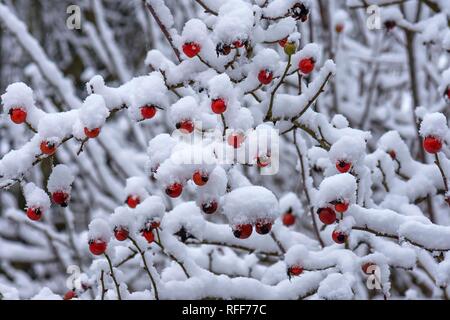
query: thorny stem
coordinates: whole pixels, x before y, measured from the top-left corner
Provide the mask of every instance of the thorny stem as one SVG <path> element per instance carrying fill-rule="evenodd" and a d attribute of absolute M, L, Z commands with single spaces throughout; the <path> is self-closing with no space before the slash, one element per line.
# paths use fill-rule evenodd
<path fill-rule="evenodd" d="M 294 130 L 293 133 L 294 144 L 297 152 L 300 163 L 301 170 L 302 182 L 307 202 L 310 212 L 313 223 L 314 230 L 316 237 L 320 244 L 322 248 L 325 246 L 323 241 L 321 238 L 313 208 L 311 204 L 311 200 L 309 192 L 306 181 L 306 170 L 305 165 L 301 151 L 297 143 L 296 130 Z"/>
<path fill-rule="evenodd" d="M 110 273 L 112 278 L 115 285 L 116 290 L 118 298 L 118 300 L 122 300 L 121 297 L 120 291 L 120 287 L 117 280 L 115 276 L 114 269 L 110 258 L 105 252 L 104 255 L 108 263 L 110 269 Z"/>
<path fill-rule="evenodd" d="M 154 295 L 156 300 L 159 300 L 158 290 L 156 284 L 156 283 L 148 267 L 147 260 L 146 262 L 145 252 L 141 250 L 141 249 L 137 243 L 131 236 L 128 237 L 133 244 L 135 246 L 142 258 L 143 264 L 144 264 L 144 268 L 149 277 L 153 287 L 154 291 Z"/>

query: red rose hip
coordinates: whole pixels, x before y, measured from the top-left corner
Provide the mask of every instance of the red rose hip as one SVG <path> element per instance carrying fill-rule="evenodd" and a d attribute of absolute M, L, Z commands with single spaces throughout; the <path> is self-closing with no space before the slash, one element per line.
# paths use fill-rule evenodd
<path fill-rule="evenodd" d="M 56 146 L 53 142 L 43 141 L 42 141 L 40 145 L 40 149 L 43 154 L 49 155 L 53 155 L 56 151 Z"/>
<path fill-rule="evenodd" d="M 65 192 L 61 191 L 57 191 L 52 193 L 52 199 L 54 203 L 59 205 L 63 207 L 67 207 L 69 198 L 69 195 Z"/>
<path fill-rule="evenodd" d="M 336 243 L 341 244 L 345 243 L 348 237 L 348 235 L 342 232 L 335 230 L 334 230 L 332 234 L 332 238 Z"/>
<path fill-rule="evenodd" d="M 318 211 L 318 213 L 320 221 L 326 225 L 329 225 L 334 223 L 335 221 L 336 223 L 336 213 L 330 208 L 320 208 Z"/>
<path fill-rule="evenodd" d="M 115 238 L 119 241 L 124 241 L 128 238 L 129 232 L 126 228 L 120 227 L 116 227 L 114 230 L 114 234 Z"/>
<path fill-rule="evenodd" d="M 77 297 L 77 296 L 74 290 L 70 290 L 66 292 L 63 298 L 65 300 L 70 300 Z"/>
<path fill-rule="evenodd" d="M 314 70 L 315 64 L 314 60 L 311 58 L 308 58 L 300 60 L 299 64 L 299 68 L 300 72 L 306 75 L 309 74 Z"/>
<path fill-rule="evenodd" d="M 349 206 L 349 203 L 344 201 L 340 201 L 335 204 L 335 210 L 340 213 L 343 213 L 347 211 Z"/>
<path fill-rule="evenodd" d="M 16 124 L 21 124 L 25 122 L 26 121 L 27 113 L 26 111 L 20 108 L 14 108 L 9 111 L 9 112 L 12 123 L 13 122 Z"/>
<path fill-rule="evenodd" d="M 303 273 L 303 268 L 301 266 L 297 265 L 294 265 L 288 268 L 288 272 L 289 276 L 298 276 Z"/>
<path fill-rule="evenodd" d="M 209 178 L 207 174 L 201 172 L 201 171 L 197 171 L 193 174 L 193 178 L 192 179 L 194 183 L 198 186 L 202 186 L 206 184 L 208 182 Z"/>
<path fill-rule="evenodd" d="M 180 130 L 184 133 L 186 134 L 188 133 L 192 133 L 194 130 L 194 125 L 192 121 L 190 120 L 184 120 L 176 124 L 176 128 Z"/>
<path fill-rule="evenodd" d="M 142 106 L 140 109 L 140 111 L 142 118 L 146 120 L 154 117 L 157 111 L 156 107 L 155 107 L 151 105 L 145 105 L 147 106 Z"/>
<path fill-rule="evenodd" d="M 423 146 L 425 150 L 429 153 L 434 154 L 440 151 L 442 147 L 442 142 L 440 138 L 433 136 L 428 136 L 424 139 L 423 144 Z"/>
<path fill-rule="evenodd" d="M 166 188 L 166 193 L 169 197 L 174 198 L 176 198 L 180 196 L 183 190 L 183 188 L 182 184 L 178 183 L 174 183 Z"/>
<path fill-rule="evenodd" d="M 202 205 L 202 211 L 207 214 L 212 214 L 216 212 L 218 208 L 218 203 L 215 201 L 211 201 L 211 202 L 203 204 Z"/>
<path fill-rule="evenodd" d="M 28 208 L 27 211 L 27 217 L 32 220 L 35 221 L 37 221 L 41 219 L 42 215 L 42 210 L 39 208 Z"/>
<path fill-rule="evenodd" d="M 261 84 L 265 85 L 270 84 L 273 78 L 273 74 L 271 71 L 267 70 L 261 70 L 258 75 L 258 79 Z"/>
<path fill-rule="evenodd" d="M 95 138 L 99 135 L 100 131 L 100 128 L 95 128 L 91 130 L 86 127 L 85 126 L 84 131 L 85 135 L 89 138 Z"/>
<path fill-rule="evenodd" d="M 184 54 L 190 58 L 192 58 L 196 56 L 201 50 L 201 49 L 200 45 L 194 42 L 188 42 L 190 43 L 185 43 L 182 47 Z"/>
<path fill-rule="evenodd" d="M 343 160 L 338 160 L 336 164 L 336 169 L 341 173 L 345 173 L 349 171 L 350 171 L 352 164 Z"/>
<path fill-rule="evenodd" d="M 222 99 L 213 99 L 211 103 L 211 107 L 212 111 L 216 114 L 221 114 L 225 112 L 227 108 L 225 101 Z"/>
<path fill-rule="evenodd" d="M 105 252 L 107 247 L 107 243 L 105 241 L 98 239 L 94 240 L 89 241 L 89 249 L 93 255 L 100 255 L 104 253 Z"/>
<path fill-rule="evenodd" d="M 290 226 L 294 225 L 296 220 L 295 215 L 291 212 L 293 211 L 289 211 L 285 213 L 282 218 L 282 221 L 284 225 L 289 227 Z"/>
<path fill-rule="evenodd" d="M 235 226 L 233 229 L 233 233 L 235 237 L 241 239 L 245 239 L 249 238 L 252 233 L 253 228 L 251 224 L 242 224 Z"/>
<path fill-rule="evenodd" d="M 152 231 L 153 230 L 146 229 L 142 231 L 142 236 L 146 239 L 148 243 L 152 243 L 154 240 L 154 235 Z"/>
<path fill-rule="evenodd" d="M 130 195 L 131 196 L 128 196 L 126 201 L 127 205 L 131 208 L 136 208 L 136 206 L 140 204 L 140 198 L 138 196 L 134 196 Z"/>

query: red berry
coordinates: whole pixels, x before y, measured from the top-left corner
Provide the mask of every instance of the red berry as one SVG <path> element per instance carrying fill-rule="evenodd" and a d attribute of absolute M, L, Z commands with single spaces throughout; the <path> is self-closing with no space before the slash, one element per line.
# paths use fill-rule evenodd
<path fill-rule="evenodd" d="M 389 150 L 388 153 L 393 161 L 394 160 L 396 159 L 396 152 L 393 150 Z"/>
<path fill-rule="evenodd" d="M 300 72 L 306 75 L 311 73 L 314 70 L 315 64 L 314 60 L 311 58 L 306 58 L 299 61 L 299 68 Z"/>
<path fill-rule="evenodd" d="M 442 142 L 440 138 L 432 136 L 427 136 L 424 140 L 423 142 L 423 146 L 425 150 L 429 153 L 434 154 L 440 151 L 442 147 Z"/>
<path fill-rule="evenodd" d="M 176 128 L 180 130 L 184 133 L 186 134 L 191 133 L 194 131 L 194 125 L 192 121 L 190 120 L 184 120 L 176 124 Z"/>
<path fill-rule="evenodd" d="M 345 202 L 337 202 L 335 205 L 335 210 L 340 213 L 343 213 L 347 211 L 349 206 L 349 203 L 344 201 Z"/>
<path fill-rule="evenodd" d="M 272 227 L 272 222 L 262 221 L 258 221 L 255 225 L 255 231 L 259 234 L 263 235 L 267 234 L 271 231 Z"/>
<path fill-rule="evenodd" d="M 448 102 L 450 102 L 450 85 L 449 88 L 448 86 L 444 95 L 445 100 Z"/>
<path fill-rule="evenodd" d="M 143 119 L 148 120 L 146 119 L 150 119 L 154 117 L 157 111 L 156 107 L 155 107 L 151 105 L 145 105 L 140 108 L 140 112 Z"/>
<path fill-rule="evenodd" d="M 320 221 L 326 225 L 328 225 L 333 224 L 336 220 L 336 214 L 333 209 L 326 207 L 328 208 L 320 208 L 318 211 L 318 213 Z"/>
<path fill-rule="evenodd" d="M 345 173 L 349 171 L 350 171 L 352 164 L 343 160 L 340 160 L 336 162 L 336 169 L 341 173 Z"/>
<path fill-rule="evenodd" d="M 244 42 L 240 40 L 237 40 L 233 42 L 234 47 L 236 48 L 240 48 L 244 46 Z"/>
<path fill-rule="evenodd" d="M 193 175 L 193 181 L 196 185 L 201 186 L 205 185 L 208 181 L 209 178 L 207 174 L 205 174 L 200 171 L 196 171 Z"/>
<path fill-rule="evenodd" d="M 289 211 L 285 213 L 282 218 L 282 221 L 285 226 L 291 226 L 295 224 L 296 218 L 294 214 L 290 211 Z"/>
<path fill-rule="evenodd" d="M 89 248 L 92 254 L 96 255 L 100 255 L 104 253 L 105 252 L 107 247 L 107 243 L 105 241 L 98 239 L 96 240 L 91 240 L 89 243 Z"/>
<path fill-rule="evenodd" d="M 235 237 L 241 239 L 245 239 L 249 238 L 252 233 L 253 228 L 251 224 L 242 224 L 235 226 L 233 229 L 233 233 Z"/>
<path fill-rule="evenodd" d="M 171 197 L 174 198 L 176 198 L 180 196 L 183 190 L 183 188 L 182 184 L 178 183 L 174 183 L 166 188 L 166 194 Z"/>
<path fill-rule="evenodd" d="M 203 204 L 202 205 L 202 211 L 207 214 L 212 214 L 216 212 L 218 208 L 218 203 L 215 201 L 210 201 L 210 202 Z"/>
<path fill-rule="evenodd" d="M 336 33 L 341 33 L 344 29 L 344 25 L 342 24 L 336 24 L 335 29 Z"/>
<path fill-rule="evenodd" d="M 371 274 L 374 272 L 369 272 L 369 267 L 374 266 L 375 266 L 375 264 L 371 262 L 368 262 L 361 266 L 362 271 L 366 274 Z"/>
<path fill-rule="evenodd" d="M 212 111 L 216 114 L 221 114 L 225 112 L 227 108 L 225 101 L 222 99 L 214 99 L 213 101 L 212 99 L 211 107 Z"/>
<path fill-rule="evenodd" d="M 84 131 L 85 135 L 89 138 L 95 138 L 99 135 L 100 131 L 100 128 L 95 128 L 91 130 L 86 127 L 85 126 Z"/>
<path fill-rule="evenodd" d="M 280 46 L 284 48 L 288 40 L 287 36 L 286 38 L 279 40 L 278 43 Z"/>
<path fill-rule="evenodd" d="M 14 122 L 16 124 L 21 124 L 25 122 L 26 121 L 27 113 L 26 111 L 20 108 L 14 108 L 9 111 L 10 117 L 13 123 Z"/>
<path fill-rule="evenodd" d="M 190 43 L 184 43 L 182 47 L 184 54 L 190 58 L 192 58 L 196 56 L 201 50 L 201 48 L 199 44 L 192 42 L 188 42 Z"/>
<path fill-rule="evenodd" d="M 271 71 L 267 70 L 261 70 L 258 75 L 258 80 L 259 80 L 261 84 L 265 85 L 270 84 L 273 78 L 273 74 Z"/>
<path fill-rule="evenodd" d="M 124 241 L 128 238 L 129 232 L 126 228 L 121 228 L 123 227 L 117 228 L 117 226 L 114 230 L 114 234 L 116 239 L 119 241 Z"/>
<path fill-rule="evenodd" d="M 339 244 L 344 244 L 348 237 L 348 235 L 342 232 L 335 230 L 334 230 L 332 234 L 332 237 L 335 242 Z"/>
<path fill-rule="evenodd" d="M 27 211 L 27 217 L 32 220 L 35 221 L 36 221 L 40 220 L 42 216 L 42 212 L 40 208 L 28 208 Z"/>
<path fill-rule="evenodd" d="M 259 168 L 263 168 L 269 166 L 271 162 L 270 161 L 270 157 L 266 156 L 260 156 L 262 157 L 257 157 L 257 165 Z"/>
<path fill-rule="evenodd" d="M 63 299 L 66 300 L 70 300 L 77 297 L 77 296 L 74 290 L 70 290 L 66 292 Z"/>
<path fill-rule="evenodd" d="M 53 142 L 43 141 L 42 141 L 40 145 L 40 149 L 43 154 L 50 155 L 54 154 L 56 151 L 56 147 L 54 143 Z"/>
<path fill-rule="evenodd" d="M 132 195 L 128 196 L 126 201 L 127 205 L 131 208 L 136 208 L 136 206 L 140 204 L 140 198 L 137 196 L 130 196 Z"/>
<path fill-rule="evenodd" d="M 62 191 L 55 191 L 57 192 L 53 192 L 52 195 L 53 202 L 63 207 L 67 207 L 69 198 L 69 195 L 66 193 Z"/>
<path fill-rule="evenodd" d="M 397 24 L 396 23 L 396 22 L 392 20 L 387 20 L 389 21 L 385 21 L 384 25 L 388 31 L 389 31 L 395 28 Z"/>
<path fill-rule="evenodd" d="M 156 229 L 160 227 L 160 222 L 158 221 L 154 221 L 152 222 L 151 223 L 150 227 L 153 231 L 153 229 Z"/>
<path fill-rule="evenodd" d="M 295 265 L 288 268 L 288 274 L 291 276 L 298 276 L 303 273 L 303 269 L 302 267 L 298 265 Z"/>
<path fill-rule="evenodd" d="M 240 148 L 245 138 L 245 136 L 241 133 L 233 133 L 229 135 L 227 140 L 229 145 L 235 148 L 236 149 Z"/>
<path fill-rule="evenodd" d="M 154 240 L 154 235 L 152 231 L 153 230 L 144 229 L 142 232 L 142 236 L 146 239 L 148 243 L 152 243 Z"/>

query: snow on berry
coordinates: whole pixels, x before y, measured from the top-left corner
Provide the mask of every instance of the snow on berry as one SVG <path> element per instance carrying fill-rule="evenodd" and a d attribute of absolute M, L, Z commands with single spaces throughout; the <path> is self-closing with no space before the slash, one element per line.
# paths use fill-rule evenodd
<path fill-rule="evenodd" d="M 197 116 L 199 110 L 198 103 L 192 96 L 188 96 L 180 99 L 174 104 L 170 107 L 169 114 L 169 118 L 172 123 L 174 127 L 181 122 L 189 120 L 193 123 Z"/>
<path fill-rule="evenodd" d="M 325 207 L 332 203 L 336 201 L 341 202 L 354 203 L 356 200 L 356 195 L 357 185 L 355 177 L 348 173 L 344 173 L 328 177 L 323 180 L 320 185 L 318 191 L 315 195 L 315 202 L 317 207 Z"/>
<path fill-rule="evenodd" d="M 326 300 L 348 300 L 353 299 L 354 295 L 353 290 L 356 280 L 352 274 L 347 273 L 345 274 L 332 274 L 327 276 L 325 280 L 321 282 L 317 292 L 319 298 Z"/>
<path fill-rule="evenodd" d="M 424 116 L 420 126 L 420 132 L 421 136 L 425 138 L 431 136 L 442 140 L 447 136 L 448 132 L 447 119 L 442 113 L 436 112 L 434 113 L 429 113 Z"/>
<path fill-rule="evenodd" d="M 366 143 L 362 138 L 355 136 L 344 136 L 332 145 L 330 149 L 329 154 L 330 161 L 337 165 L 335 166 L 343 168 L 338 172 L 348 172 L 352 166 L 353 167 L 358 166 L 362 161 L 365 153 Z"/>
<path fill-rule="evenodd" d="M 304 210 L 302 205 L 297 195 L 292 192 L 289 192 L 281 197 L 279 200 L 279 205 L 280 211 L 283 215 L 289 212 L 295 216 L 299 218 L 301 218 L 304 214 Z"/>
<path fill-rule="evenodd" d="M 160 222 L 163 218 L 166 209 L 164 204 L 161 198 L 157 196 L 150 196 L 143 201 L 136 209 L 134 212 L 136 219 L 135 231 L 139 232 L 144 229 L 150 229 L 153 222 Z"/>
<path fill-rule="evenodd" d="M 62 192 L 70 196 L 71 188 L 72 190 L 72 185 L 75 179 L 71 169 L 67 165 L 61 164 L 54 167 L 49 177 L 47 184 L 47 190 L 53 194 L 57 192 Z"/>
<path fill-rule="evenodd" d="M 250 35 L 251 35 L 254 23 L 254 14 L 251 6 L 248 2 L 241 0 L 230 0 L 223 3 L 219 10 L 217 20 L 214 26 L 214 35 L 217 40 L 230 45 L 235 39 L 249 39 Z"/>
<path fill-rule="evenodd" d="M 146 191 L 147 184 L 147 180 L 143 177 L 131 177 L 126 180 L 126 185 L 124 190 L 125 200 L 127 203 L 130 197 L 134 199 L 133 203 L 137 203 L 132 207 L 136 207 L 136 205 L 142 202 L 143 200 L 149 196 L 147 189 Z"/>
<path fill-rule="evenodd" d="M 125 103 L 123 97 L 119 88 L 114 88 L 106 86 L 105 82 L 102 76 L 96 74 L 86 85 L 88 94 L 96 94 L 101 95 L 104 99 L 106 107 L 111 111 L 111 110 L 119 108 Z"/>
<path fill-rule="evenodd" d="M 88 227 L 89 231 L 88 236 L 89 241 L 94 240 L 92 241 L 99 240 L 103 242 L 108 243 L 111 237 L 112 233 L 112 232 L 108 223 L 105 219 L 97 218 L 93 220 L 90 223 Z"/>
<path fill-rule="evenodd" d="M 226 195 L 223 202 L 223 211 L 230 223 L 235 225 L 239 224 L 254 223 L 259 219 L 265 219 L 269 221 L 273 221 L 279 216 L 279 210 L 278 201 L 274 194 L 268 189 L 258 186 L 251 186 L 235 189 Z"/>
<path fill-rule="evenodd" d="M 50 200 L 46 192 L 38 187 L 33 183 L 29 182 L 23 187 L 24 195 L 26 202 L 27 210 L 33 210 L 34 213 L 39 215 L 45 214 L 49 210 L 50 206 Z M 39 209 L 38 213 L 35 211 Z"/>
<path fill-rule="evenodd" d="M 178 205 L 171 211 L 166 214 L 162 220 L 161 227 L 162 229 L 174 234 L 178 232 L 183 229 L 185 230 L 183 231 L 194 235 L 197 239 L 201 240 L 206 223 L 201 214 L 200 209 L 194 202 L 185 202 Z"/>
<path fill-rule="evenodd" d="M 105 102 L 102 96 L 94 94 L 87 97 L 82 106 L 80 110 L 80 115 L 79 115 L 81 123 L 83 127 L 89 130 L 93 130 L 102 127 L 105 121 L 109 114 L 109 111 L 106 107 Z"/>

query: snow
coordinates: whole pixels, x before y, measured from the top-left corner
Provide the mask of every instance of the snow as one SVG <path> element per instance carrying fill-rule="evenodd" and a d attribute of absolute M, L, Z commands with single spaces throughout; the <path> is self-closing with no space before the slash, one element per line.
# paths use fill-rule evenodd
<path fill-rule="evenodd" d="M 71 188 L 75 178 L 70 168 L 65 165 L 61 164 L 54 167 L 48 181 L 47 186 L 48 191 L 52 193 L 54 192 L 61 191 L 70 194 Z"/>
<path fill-rule="evenodd" d="M 109 115 L 109 111 L 106 107 L 103 97 L 97 94 L 93 94 L 88 96 L 84 102 L 80 110 L 80 120 L 83 126 L 91 130 L 102 127 L 106 120 Z"/>
<path fill-rule="evenodd" d="M 356 201 L 356 197 L 357 185 L 355 177 L 348 173 L 338 174 L 324 179 L 319 186 L 319 190 L 316 194 L 316 204 L 318 208 L 326 207 L 332 202 L 337 200 L 343 202 L 349 203 L 353 203 Z"/>
<path fill-rule="evenodd" d="M 354 295 L 353 293 L 352 286 L 355 280 L 351 275 L 347 274 L 332 274 L 327 276 L 327 278 L 321 282 L 317 292 L 319 297 L 326 300 L 347 300 L 352 299 Z"/>
<path fill-rule="evenodd" d="M 148 198 L 148 193 L 146 189 L 147 183 L 146 179 L 143 177 L 131 177 L 126 180 L 126 185 L 124 191 L 124 202 L 128 196 L 135 196 L 139 197 L 140 201 L 143 201 L 147 196 Z"/>
<path fill-rule="evenodd" d="M 109 242 L 110 238 L 111 238 L 112 232 L 108 223 L 106 220 L 99 218 L 95 218 L 97 219 L 92 220 L 89 225 L 88 227 L 89 231 L 89 240 L 101 240 L 107 242 Z"/>
<path fill-rule="evenodd" d="M 437 113 L 426 114 L 423 119 L 420 126 L 420 133 L 422 137 L 433 136 L 443 138 L 447 135 L 448 131 L 447 120 L 445 116 L 441 113 Z"/>
<path fill-rule="evenodd" d="M 264 219 L 275 220 L 279 214 L 279 210 L 278 201 L 274 194 L 268 189 L 258 186 L 250 186 L 236 189 L 227 194 L 225 197 L 223 205 L 223 211 L 231 224 L 237 224 L 254 223 L 259 219 Z"/>
<path fill-rule="evenodd" d="M 26 201 L 27 208 L 39 208 L 44 213 L 48 211 L 51 205 L 49 197 L 45 191 L 39 188 L 33 183 L 32 184 L 31 182 L 26 184 L 23 188 L 24 194 Z"/>

